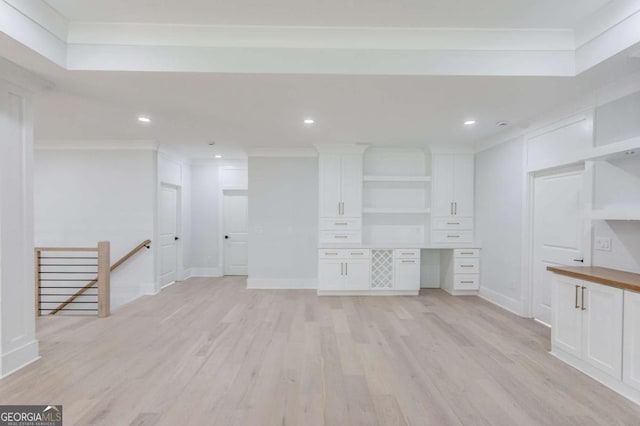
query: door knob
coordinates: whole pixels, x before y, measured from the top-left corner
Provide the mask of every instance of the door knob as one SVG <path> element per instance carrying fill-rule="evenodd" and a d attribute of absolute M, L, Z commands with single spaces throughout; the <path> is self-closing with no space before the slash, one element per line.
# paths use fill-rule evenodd
<path fill-rule="evenodd" d="M 175 236 L 174 238 L 174 242 L 175 241 L 179 240 L 179 237 Z"/>
<path fill-rule="evenodd" d="M 579 262 L 584 263 L 584 259 L 582 258 L 580 259 L 573 259 L 574 262 Z"/>
<path fill-rule="evenodd" d="M 225 239 L 229 239 L 229 236 L 227 235 L 224 236 Z"/>

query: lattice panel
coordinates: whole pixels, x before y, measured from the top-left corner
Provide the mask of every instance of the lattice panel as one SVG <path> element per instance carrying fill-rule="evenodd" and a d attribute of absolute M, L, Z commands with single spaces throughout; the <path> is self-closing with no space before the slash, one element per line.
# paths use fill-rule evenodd
<path fill-rule="evenodd" d="M 393 250 L 372 250 L 371 271 L 371 286 L 375 289 L 388 289 L 392 288 L 393 282 Z"/>

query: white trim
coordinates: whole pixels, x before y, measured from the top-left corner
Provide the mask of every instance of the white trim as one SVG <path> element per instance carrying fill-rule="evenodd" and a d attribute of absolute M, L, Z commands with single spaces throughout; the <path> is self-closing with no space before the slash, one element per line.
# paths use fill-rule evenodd
<path fill-rule="evenodd" d="M 551 324 L 549 324 L 540 320 L 541 319 L 533 318 L 533 320 L 541 325 L 542 325 L 548 328 L 551 328 Z"/>
<path fill-rule="evenodd" d="M 318 296 L 419 296 L 419 290 L 372 290 L 350 291 L 321 290 L 320 290 L 317 291 Z"/>
<path fill-rule="evenodd" d="M 585 361 L 556 348 L 552 348 L 552 351 L 548 353 L 607 387 L 617 393 L 637 404 L 640 405 L 640 391 L 637 390 L 626 384 L 621 380 L 611 376 L 594 367 Z"/>
<path fill-rule="evenodd" d="M 58 39 L 63 42 L 67 41 L 69 26 L 69 20 L 43 0 L 32 0 L 28 1 L 20 0 L 2 0 L 25 17 L 45 30 Z"/>
<path fill-rule="evenodd" d="M 312 148 L 275 148 L 271 149 L 267 148 L 261 148 L 259 149 L 251 149 L 247 151 L 247 157 L 276 157 L 280 158 L 285 157 L 318 157 L 318 151 Z"/>
<path fill-rule="evenodd" d="M 177 283 L 178 281 L 179 280 L 174 280 L 176 281 L 173 281 L 169 283 L 162 286 L 161 285 L 161 290 L 163 290 Z"/>
<path fill-rule="evenodd" d="M 203 267 L 205 268 L 197 267 L 191 268 L 191 273 L 188 278 L 199 277 L 221 277 L 220 270 L 218 267 Z"/>
<path fill-rule="evenodd" d="M 151 140 L 61 140 L 39 139 L 34 146 L 35 150 L 145 150 L 158 151 L 158 142 Z"/>
<path fill-rule="evenodd" d="M 178 281 L 185 281 L 192 277 L 193 275 L 193 273 L 192 268 L 185 268 L 181 271 L 182 273 L 180 277 L 178 277 Z"/>
<path fill-rule="evenodd" d="M 317 289 L 317 280 L 308 278 L 290 279 L 253 278 L 249 277 L 247 279 L 247 289 L 266 289 L 281 290 L 304 289 Z"/>
<path fill-rule="evenodd" d="M 512 298 L 485 287 L 481 287 L 478 294 L 479 297 L 512 313 L 521 317 L 526 317 L 523 313 L 523 301 Z"/>
<path fill-rule="evenodd" d="M 444 28 L 316 26 L 222 25 L 167 24 L 149 23 L 112 23 L 72 22 L 69 26 L 68 43 L 80 45 L 107 45 L 217 47 L 244 48 L 378 49 L 393 50 L 467 50 L 510 51 L 515 50 L 538 51 L 572 51 L 575 47 L 573 30 L 567 29 L 520 29 L 498 28 Z"/>
<path fill-rule="evenodd" d="M 0 360 L 0 378 L 4 378 L 11 374 L 40 359 L 39 352 L 39 345 L 37 340 L 33 340 L 21 346 L 1 355 Z"/>

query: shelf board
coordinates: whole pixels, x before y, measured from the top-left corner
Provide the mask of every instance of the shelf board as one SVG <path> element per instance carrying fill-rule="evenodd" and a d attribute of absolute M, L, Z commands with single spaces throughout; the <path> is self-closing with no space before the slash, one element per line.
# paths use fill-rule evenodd
<path fill-rule="evenodd" d="M 431 209 L 427 208 L 364 208 L 364 213 L 367 214 L 429 214 Z"/>
<path fill-rule="evenodd" d="M 365 175 L 363 179 L 366 182 L 431 182 L 431 176 L 418 175 L 414 176 L 383 176 L 369 175 Z"/>
<path fill-rule="evenodd" d="M 600 209 L 596 210 L 592 210 L 590 216 L 592 220 L 600 220 L 623 221 L 640 221 L 640 209 Z"/>

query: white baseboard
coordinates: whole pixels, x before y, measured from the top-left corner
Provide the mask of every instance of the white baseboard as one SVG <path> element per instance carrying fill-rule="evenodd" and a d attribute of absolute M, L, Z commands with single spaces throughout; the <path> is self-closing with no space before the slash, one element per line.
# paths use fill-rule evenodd
<path fill-rule="evenodd" d="M 190 268 L 190 275 L 186 278 L 197 277 L 221 277 L 220 269 L 218 268 Z"/>
<path fill-rule="evenodd" d="M 178 278 L 178 281 L 184 281 L 188 279 L 193 276 L 193 272 L 192 268 L 186 268 L 182 270 L 182 272 Z"/>
<path fill-rule="evenodd" d="M 561 350 L 552 347 L 551 355 L 557 358 L 602 384 L 637 404 L 640 405 L 640 392 L 618 379 L 598 369 L 581 359 L 579 359 L 572 355 L 566 353 Z"/>
<path fill-rule="evenodd" d="M 370 290 L 352 291 L 318 290 L 317 292 L 318 296 L 375 296 L 418 296 L 420 291 L 416 290 Z"/>
<path fill-rule="evenodd" d="M 317 280 L 315 279 L 304 278 L 296 279 L 282 279 L 260 278 L 253 278 L 249 277 L 247 280 L 247 289 L 272 289 L 276 290 L 299 289 L 317 289 Z"/>
<path fill-rule="evenodd" d="M 37 340 L 33 340 L 9 352 L 0 356 L 0 378 L 3 378 L 40 359 L 39 352 L 39 345 Z"/>
<path fill-rule="evenodd" d="M 494 304 L 512 313 L 521 317 L 526 317 L 523 313 L 524 311 L 523 302 L 519 300 L 508 297 L 493 290 L 489 289 L 485 287 L 481 287 L 478 296 L 485 300 Z"/>

